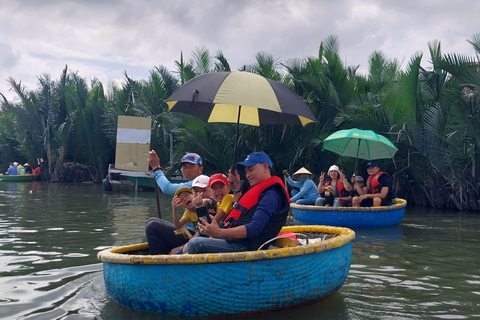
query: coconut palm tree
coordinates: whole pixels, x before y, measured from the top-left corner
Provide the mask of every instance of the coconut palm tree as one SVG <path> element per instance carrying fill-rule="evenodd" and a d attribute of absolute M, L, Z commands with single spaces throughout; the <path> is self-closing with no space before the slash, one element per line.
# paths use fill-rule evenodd
<path fill-rule="evenodd" d="M 289 169 L 297 168 L 306 165 L 316 172 L 326 171 L 329 165 L 338 160 L 337 156 L 331 153 L 323 153 L 320 145 L 329 134 L 338 129 L 338 125 L 334 122 L 339 113 L 345 109 L 355 95 L 355 84 L 354 79 L 350 77 L 348 70 L 340 59 L 338 42 L 337 38 L 332 36 L 323 41 L 320 45 L 317 57 L 309 57 L 302 60 L 294 59 L 288 61 L 284 64 L 288 72 L 288 77 L 292 84 L 292 88 L 304 99 L 317 119 L 317 123 L 308 125 L 308 128 L 293 128 L 298 131 L 291 137 L 296 137 L 296 141 L 290 141 L 290 145 L 295 146 L 296 152 Z"/>

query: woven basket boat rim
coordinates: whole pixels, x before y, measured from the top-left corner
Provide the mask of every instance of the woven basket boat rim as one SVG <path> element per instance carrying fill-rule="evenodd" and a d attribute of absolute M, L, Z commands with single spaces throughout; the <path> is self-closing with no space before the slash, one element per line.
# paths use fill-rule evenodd
<path fill-rule="evenodd" d="M 305 205 L 300 205 L 295 203 L 291 203 L 290 206 L 293 209 L 305 210 L 310 211 L 337 211 L 360 212 L 377 212 L 381 211 L 382 212 L 395 210 L 403 208 L 407 206 L 407 201 L 399 198 L 395 198 L 392 205 L 387 206 L 369 207 L 333 207 L 331 206 L 327 207 L 323 206 Z"/>
<path fill-rule="evenodd" d="M 150 265 L 184 265 L 218 263 L 225 263 L 274 259 L 282 259 L 290 257 L 317 253 L 342 247 L 350 242 L 355 238 L 355 234 L 353 230 L 347 228 L 327 226 L 311 225 L 303 225 L 299 226 L 290 226 L 282 228 L 282 232 L 289 231 L 299 233 L 303 232 L 316 233 L 323 233 L 338 234 L 333 238 L 309 244 L 292 247 L 288 247 L 276 249 L 254 251 L 221 253 L 211 254 L 187 254 L 165 255 L 142 255 L 124 254 L 128 252 L 148 249 L 148 243 L 135 244 L 110 248 L 98 252 L 97 257 L 102 263 L 119 264 Z"/>

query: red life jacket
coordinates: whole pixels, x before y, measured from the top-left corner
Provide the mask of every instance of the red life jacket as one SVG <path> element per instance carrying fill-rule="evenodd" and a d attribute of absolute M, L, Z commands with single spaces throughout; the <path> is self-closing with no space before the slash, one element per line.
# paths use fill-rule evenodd
<path fill-rule="evenodd" d="M 381 192 L 378 187 L 380 183 L 379 182 L 379 178 L 384 174 L 388 175 L 387 173 L 379 171 L 378 173 L 373 176 L 369 176 L 367 182 L 367 188 L 369 193 L 372 194 L 376 194 Z"/>
<path fill-rule="evenodd" d="M 259 198 L 262 193 L 268 188 L 276 184 L 281 185 L 286 195 L 288 202 L 290 202 L 288 193 L 282 181 L 278 176 L 274 176 L 261 182 L 250 189 L 242 196 L 238 202 L 233 205 L 233 208 L 224 220 L 223 222 L 224 226 L 228 227 L 232 227 L 232 221 L 238 220 L 242 214 L 248 211 L 258 204 Z"/>
<path fill-rule="evenodd" d="M 336 185 L 339 196 L 340 197 L 348 197 L 348 190 L 347 192 L 344 186 L 344 183 L 339 180 L 341 179 L 337 179 L 337 185 Z M 323 185 L 325 186 L 329 186 L 331 182 L 331 179 L 330 179 Z"/>

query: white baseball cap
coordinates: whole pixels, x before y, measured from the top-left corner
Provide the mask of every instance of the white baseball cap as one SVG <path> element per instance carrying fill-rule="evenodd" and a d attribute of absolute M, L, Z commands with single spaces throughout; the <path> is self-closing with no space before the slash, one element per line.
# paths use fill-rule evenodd
<path fill-rule="evenodd" d="M 204 188 L 208 186 L 209 182 L 209 176 L 203 175 L 199 175 L 194 179 L 192 183 L 192 187 L 199 187 Z"/>

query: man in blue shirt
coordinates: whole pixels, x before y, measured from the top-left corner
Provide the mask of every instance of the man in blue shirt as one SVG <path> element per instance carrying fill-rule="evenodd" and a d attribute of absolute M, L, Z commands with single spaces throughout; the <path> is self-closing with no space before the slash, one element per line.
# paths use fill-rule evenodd
<path fill-rule="evenodd" d="M 244 162 L 237 163 L 236 168 L 240 172 L 245 171 L 247 179 L 251 187 L 238 201 L 220 226 L 214 221 L 209 223 L 201 217 L 198 224 L 200 232 L 211 238 L 201 237 L 193 238 L 188 244 L 188 254 L 203 253 L 236 252 L 256 250 L 265 242 L 277 236 L 284 224 L 289 211 L 289 197 L 281 179 L 271 174 L 272 163 L 267 154 L 260 152 L 254 152 L 247 157 Z"/>
<path fill-rule="evenodd" d="M 7 172 L 7 175 L 16 175 L 18 174 L 18 170 L 16 165 L 14 163 L 10 163 L 10 165 Z"/>
<path fill-rule="evenodd" d="M 194 153 L 188 153 L 182 157 L 181 166 L 181 170 L 184 178 L 188 182 L 180 183 L 173 183 L 168 180 L 165 176 L 162 168 L 160 165 L 160 161 L 158 156 L 154 150 L 149 152 L 148 159 L 149 165 L 153 168 L 154 177 L 156 182 L 159 186 L 162 192 L 169 195 L 174 195 L 177 190 L 181 188 L 186 187 L 191 188 L 193 180 L 197 177 L 202 174 L 203 169 L 202 158 L 198 154 Z"/>

